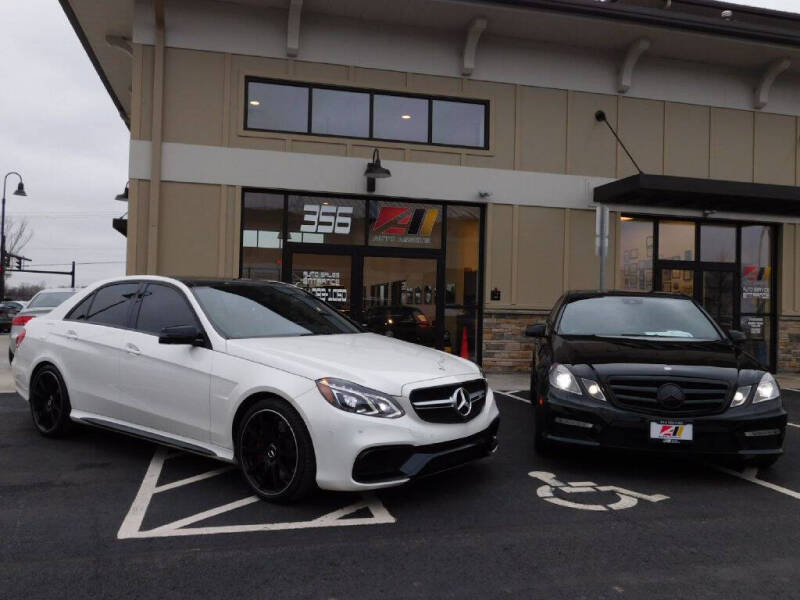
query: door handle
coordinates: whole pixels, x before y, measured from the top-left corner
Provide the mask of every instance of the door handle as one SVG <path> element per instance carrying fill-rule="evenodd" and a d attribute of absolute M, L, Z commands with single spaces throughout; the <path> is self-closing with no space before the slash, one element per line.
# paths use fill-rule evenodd
<path fill-rule="evenodd" d="M 78 337 L 77 333 L 73 330 L 67 330 L 65 333 L 65 337 L 72 340 L 76 340 Z"/>
<path fill-rule="evenodd" d="M 128 353 L 132 355 L 137 356 L 141 354 L 141 350 L 135 345 L 131 343 L 127 343 L 125 348 L 127 353 Z"/>

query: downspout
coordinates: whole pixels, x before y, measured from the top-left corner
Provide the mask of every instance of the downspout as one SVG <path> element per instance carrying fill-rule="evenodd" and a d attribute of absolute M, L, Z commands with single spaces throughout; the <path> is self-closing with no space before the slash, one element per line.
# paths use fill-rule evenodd
<path fill-rule="evenodd" d="M 151 133 L 151 170 L 149 206 L 148 214 L 147 257 L 146 272 L 150 274 L 156 273 L 158 268 L 158 244 L 162 158 L 163 122 L 164 71 L 165 57 L 165 33 L 164 0 L 155 0 L 154 5 L 155 29 L 155 47 L 154 52 L 152 124 Z"/>

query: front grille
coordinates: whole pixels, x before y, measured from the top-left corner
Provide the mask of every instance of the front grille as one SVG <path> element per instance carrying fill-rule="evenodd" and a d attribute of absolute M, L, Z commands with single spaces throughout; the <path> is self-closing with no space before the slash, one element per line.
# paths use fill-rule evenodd
<path fill-rule="evenodd" d="M 644 413 L 674 416 L 696 416 L 721 412 L 727 407 L 731 387 L 725 381 L 667 376 L 611 376 L 607 380 L 613 403 L 622 408 Z M 667 400 L 659 400 L 659 387 L 672 384 L 678 387 L 683 395 L 683 401 Z"/>
<path fill-rule="evenodd" d="M 487 392 L 487 383 L 485 379 L 479 379 L 466 382 L 413 390 L 410 395 L 410 401 L 417 415 L 425 421 L 436 423 L 461 423 L 471 420 L 481 413 L 485 405 Z M 460 388 L 464 388 L 471 405 L 469 412 L 465 416 L 456 409 L 455 393 Z"/>

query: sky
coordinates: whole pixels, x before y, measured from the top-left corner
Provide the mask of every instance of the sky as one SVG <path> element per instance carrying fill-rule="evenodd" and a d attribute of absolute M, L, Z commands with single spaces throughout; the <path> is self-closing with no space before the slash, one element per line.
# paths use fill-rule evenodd
<path fill-rule="evenodd" d="M 100 279 L 125 274 L 125 238 L 111 227 L 111 218 L 123 215 L 128 205 L 113 198 L 122 191 L 127 180 L 129 134 L 56 0 L 3 0 L 0 4 L 0 21 L 4 26 L 0 44 L 0 176 L 12 170 L 22 173 L 28 196 L 23 198 L 12 195 L 18 180 L 9 177 L 6 214 L 27 219 L 34 235 L 22 254 L 32 259 L 29 268 L 68 270 L 71 260 L 78 262 L 76 284 L 86 285 Z M 44 282 L 53 286 L 69 285 L 69 277 L 14 273 L 9 280 L 9 285 Z M 741 4 L 800 13 L 800 0 L 729 0 Z"/>
<path fill-rule="evenodd" d="M 0 41 L 0 178 L 10 171 L 18 171 L 24 179 L 27 197 L 13 196 L 18 181 L 12 176 L 8 178 L 6 215 L 26 218 L 34 235 L 22 253 L 32 259 L 30 266 L 72 262 L 105 264 L 77 265 L 76 284 L 85 285 L 102 278 L 125 274 L 125 238 L 111 228 L 111 218 L 123 215 L 128 205 L 113 198 L 123 190 L 127 179 L 129 133 L 56 0 L 3 0 L 0 4 L 0 21 L 4 24 Z M 69 277 L 14 273 L 8 280 L 9 285 L 44 282 L 53 286 L 69 285 Z M 41 268 L 69 271 L 69 264 Z"/>

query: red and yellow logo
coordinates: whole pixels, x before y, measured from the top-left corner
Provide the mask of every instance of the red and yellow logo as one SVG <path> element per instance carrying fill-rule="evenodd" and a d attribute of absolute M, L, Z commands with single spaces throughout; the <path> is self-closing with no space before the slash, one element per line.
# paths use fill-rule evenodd
<path fill-rule="evenodd" d="M 439 209 L 432 209 L 405 207 L 382 207 L 379 212 L 372 228 L 374 234 L 393 236 L 416 235 L 414 236 L 430 237 L 438 217 Z"/>
<path fill-rule="evenodd" d="M 660 436 L 666 438 L 681 438 L 683 434 L 684 430 L 684 426 L 672 425 L 660 425 Z"/>

